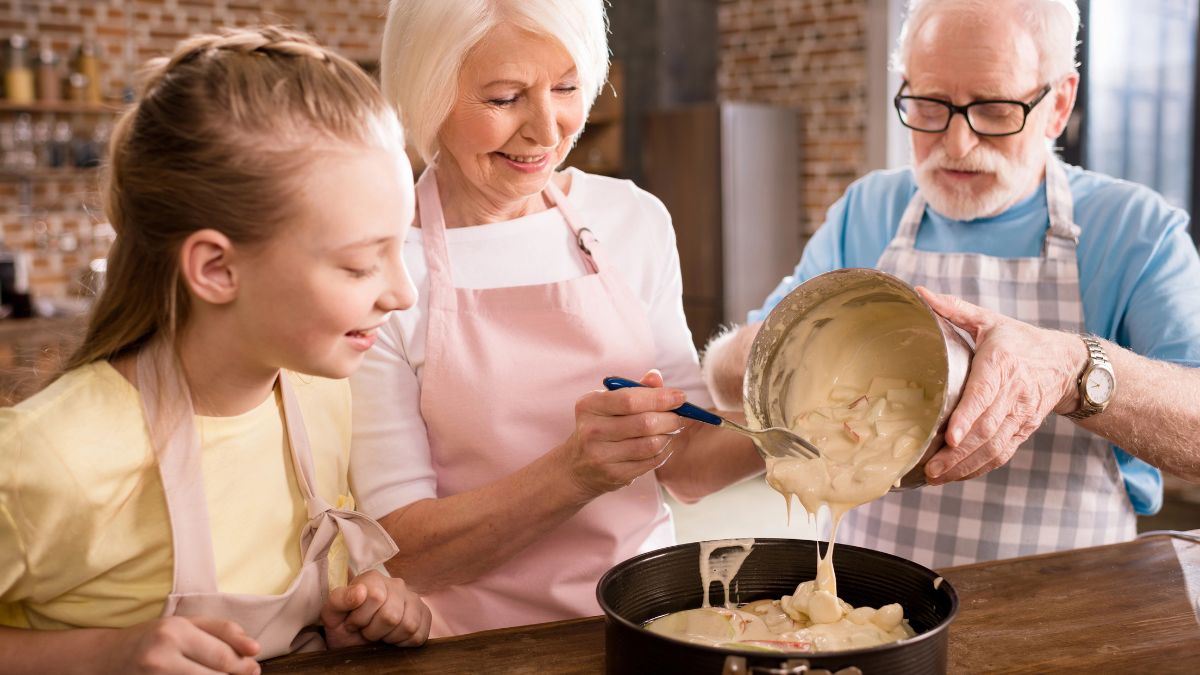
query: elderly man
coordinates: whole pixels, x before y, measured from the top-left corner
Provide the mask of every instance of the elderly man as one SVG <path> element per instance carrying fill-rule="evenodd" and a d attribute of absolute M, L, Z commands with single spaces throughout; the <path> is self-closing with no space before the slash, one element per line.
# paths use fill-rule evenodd
<path fill-rule="evenodd" d="M 912 169 L 871 173 L 851 186 L 813 237 L 796 269 L 744 326 L 710 344 L 705 361 L 706 376 L 721 408 L 737 407 L 749 345 L 764 315 L 790 290 L 808 278 L 839 267 L 877 267 L 919 286 L 934 309 L 973 335 L 978 347 L 960 403 L 950 418 L 945 447 L 926 465 L 931 488 L 893 493 L 850 513 L 838 539 L 890 551 L 928 565 L 941 566 L 1126 540 L 1135 536 L 1135 512 L 1154 513 L 1162 501 L 1161 475 L 1151 465 L 1200 481 L 1200 258 L 1187 233 L 1189 218 L 1149 189 L 1065 165 L 1053 155 L 1051 142 L 1062 133 L 1075 102 L 1079 78 L 1073 63 L 1080 14 L 1073 0 L 912 0 L 894 61 L 904 80 L 894 102 L 901 120 L 911 131 Z"/>

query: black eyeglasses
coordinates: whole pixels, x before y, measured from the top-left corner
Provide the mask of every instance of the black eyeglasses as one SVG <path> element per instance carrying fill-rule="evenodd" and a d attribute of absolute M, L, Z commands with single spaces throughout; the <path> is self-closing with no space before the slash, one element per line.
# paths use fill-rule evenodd
<path fill-rule="evenodd" d="M 973 132 L 981 136 L 1005 136 L 1020 133 L 1023 129 L 1030 111 L 1041 102 L 1053 88 L 1047 83 L 1029 103 L 1013 100 L 979 100 L 960 106 L 944 100 L 926 97 L 900 95 L 909 84 L 905 81 L 894 99 L 894 104 L 903 125 L 920 132 L 938 133 L 947 130 L 954 114 L 962 114 Z"/>

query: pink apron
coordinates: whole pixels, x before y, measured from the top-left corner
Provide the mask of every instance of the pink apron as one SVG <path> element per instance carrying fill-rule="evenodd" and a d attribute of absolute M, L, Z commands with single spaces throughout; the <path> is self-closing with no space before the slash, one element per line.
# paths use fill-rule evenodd
<path fill-rule="evenodd" d="M 574 403 L 583 393 L 601 388 L 603 376 L 618 374 L 639 377 L 654 365 L 654 342 L 644 310 L 553 180 L 545 190 L 574 234 L 588 275 L 560 282 L 494 289 L 459 289 L 452 280 L 443 214 L 433 167 L 417 183 L 417 196 L 429 283 L 427 355 L 421 385 L 421 411 L 427 427 L 440 498 L 482 487 L 525 466 L 567 439 L 574 429 Z M 433 613 L 432 637 L 599 614 L 594 588 L 600 576 L 614 564 L 643 551 L 674 543 L 673 527 L 653 473 L 647 473 L 625 488 L 601 496 L 510 560 L 469 583 L 453 586 L 424 597 Z"/>
<path fill-rule="evenodd" d="M 201 463 L 202 448 L 195 428 L 191 398 L 175 364 L 173 353 L 160 339 L 141 351 L 137 361 L 137 380 L 165 494 L 173 538 L 174 582 L 161 616 L 212 616 L 234 621 L 260 644 L 259 660 L 298 651 L 310 651 L 324 648 L 323 638 L 316 628 L 329 591 L 327 554 L 339 531 L 343 536 L 352 570 L 362 572 L 392 557 L 398 549 L 380 525 L 361 513 L 332 508 L 316 491 L 312 458 L 298 403 L 288 377 L 280 372 L 275 385 L 282 398 L 286 432 L 296 477 L 307 506 L 309 519 L 301 539 L 302 569 L 282 595 L 225 594 L 218 591 L 210 526 Z M 162 429 L 170 430 L 167 437 L 159 438 Z"/>

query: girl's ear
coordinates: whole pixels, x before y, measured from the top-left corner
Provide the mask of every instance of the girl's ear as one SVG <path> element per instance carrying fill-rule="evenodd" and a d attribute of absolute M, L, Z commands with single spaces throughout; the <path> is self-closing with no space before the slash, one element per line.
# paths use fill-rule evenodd
<path fill-rule="evenodd" d="M 180 270 L 182 278 L 191 294 L 200 300 L 215 305 L 226 304 L 236 299 L 239 280 L 233 265 L 234 249 L 231 241 L 224 234 L 212 229 L 203 229 L 192 233 L 184 242 L 179 253 Z"/>

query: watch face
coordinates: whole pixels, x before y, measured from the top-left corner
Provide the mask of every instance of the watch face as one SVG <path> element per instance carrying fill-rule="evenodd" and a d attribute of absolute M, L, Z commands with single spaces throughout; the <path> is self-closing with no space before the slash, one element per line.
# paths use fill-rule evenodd
<path fill-rule="evenodd" d="M 1112 396 L 1115 382 L 1112 373 L 1102 368 L 1094 368 L 1087 374 L 1086 385 L 1086 390 L 1087 396 L 1094 404 L 1102 404 L 1107 403 Z"/>

